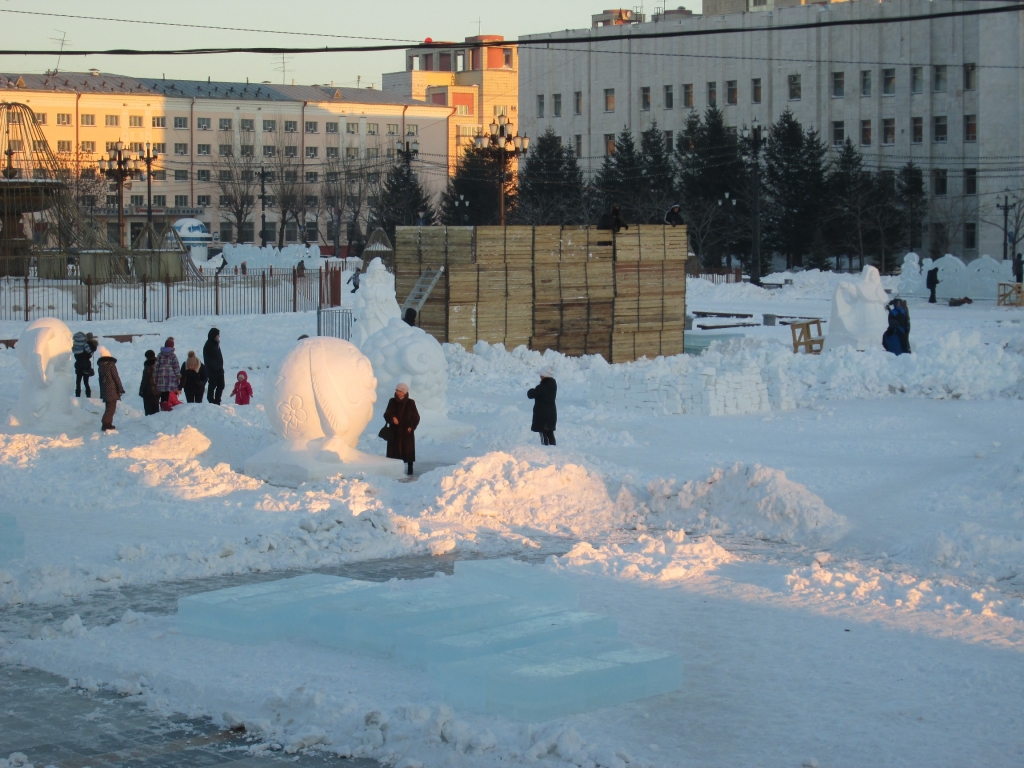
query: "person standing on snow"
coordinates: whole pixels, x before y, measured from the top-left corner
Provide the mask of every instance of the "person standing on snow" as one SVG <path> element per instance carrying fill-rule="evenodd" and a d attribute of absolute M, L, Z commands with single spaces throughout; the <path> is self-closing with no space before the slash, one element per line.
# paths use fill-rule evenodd
<path fill-rule="evenodd" d="M 91 398 L 90 377 L 96 374 L 92 365 L 92 355 L 97 350 L 98 342 L 92 333 L 76 332 L 73 337 L 73 345 L 74 367 L 76 375 L 76 397 L 81 397 L 83 382 L 87 398 Z"/>
<path fill-rule="evenodd" d="M 145 361 L 138 395 L 143 399 L 145 415 L 154 415 L 159 411 L 160 393 L 156 386 L 155 370 L 156 358 L 156 353 L 149 349 L 145 353 Z"/>
<path fill-rule="evenodd" d="M 201 403 L 202 401 L 208 376 L 206 368 L 193 351 L 189 351 L 187 358 L 180 371 L 182 386 L 186 396 L 186 401 L 190 403 Z"/>
<path fill-rule="evenodd" d="M 353 294 L 357 292 L 360 286 L 360 272 L 357 268 L 346 282 L 346 284 L 352 284 L 353 288 L 351 292 Z"/>
<path fill-rule="evenodd" d="M 542 445 L 557 445 L 554 433 L 556 428 L 557 416 L 556 402 L 557 384 L 551 368 L 545 368 L 540 373 L 541 380 L 538 386 L 527 391 L 527 397 L 535 401 L 533 409 L 532 431 L 540 433 Z"/>
<path fill-rule="evenodd" d="M 888 318 L 888 328 L 883 335 L 883 347 L 888 351 L 896 355 L 912 353 L 909 340 L 910 324 L 909 311 L 904 300 L 897 298 L 890 302 Z"/>
<path fill-rule="evenodd" d="M 247 382 L 247 375 L 245 371 L 239 371 L 236 376 L 236 382 L 230 395 L 234 397 L 236 405 L 248 405 L 253 394 L 252 385 Z"/>
<path fill-rule="evenodd" d="M 681 212 L 681 206 L 678 204 L 673 204 L 666 213 L 664 219 L 664 224 L 669 225 L 674 227 L 685 224 L 685 222 Z"/>
<path fill-rule="evenodd" d="M 160 393 L 161 408 L 168 411 L 173 407 L 168 403 L 171 392 L 178 392 L 181 386 L 180 377 L 180 366 L 174 350 L 174 337 L 168 337 L 165 341 L 165 345 L 161 349 L 157 357 L 154 369 L 156 388 Z"/>
<path fill-rule="evenodd" d="M 933 304 L 937 303 L 936 294 L 937 285 L 941 282 L 938 278 L 938 267 L 934 267 L 926 273 L 926 286 L 930 292 L 928 302 Z"/>
<path fill-rule="evenodd" d="M 216 328 L 211 328 L 208 333 L 208 339 L 203 348 L 203 357 L 208 377 L 208 389 L 207 398 L 210 403 L 220 405 L 225 385 L 225 373 L 223 357 L 219 341 L 220 331 Z"/>
<path fill-rule="evenodd" d="M 1024 283 L 1024 257 L 1021 253 L 1017 253 L 1013 261 L 1013 272 L 1015 279 L 1018 284 Z"/>
<path fill-rule="evenodd" d="M 116 429 L 113 423 L 113 419 L 116 409 L 117 403 L 125 392 L 116 367 L 116 360 L 105 347 L 99 346 L 98 351 L 99 356 L 98 367 L 99 393 L 106 406 L 101 421 L 101 427 L 103 431 Z"/>
<path fill-rule="evenodd" d="M 391 437 L 387 441 L 387 457 L 404 461 L 407 465 L 407 475 L 412 475 L 415 458 L 415 432 L 420 420 L 415 401 L 409 398 L 409 386 L 400 382 L 396 387 L 395 396 L 390 399 L 383 417 L 390 428 Z"/>

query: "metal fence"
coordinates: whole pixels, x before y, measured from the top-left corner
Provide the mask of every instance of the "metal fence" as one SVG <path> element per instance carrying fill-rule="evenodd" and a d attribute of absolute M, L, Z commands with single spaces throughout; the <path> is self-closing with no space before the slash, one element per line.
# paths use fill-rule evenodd
<path fill-rule="evenodd" d="M 349 341 L 351 336 L 353 316 L 351 309 L 333 308 L 318 308 L 317 313 L 317 335 L 338 338 Z"/>
<path fill-rule="evenodd" d="M 308 270 L 303 273 L 290 270 L 244 275 L 223 275 L 174 281 L 156 281 L 138 280 L 94 283 L 91 279 L 43 279 L 36 277 L 0 277 L 0 320 L 30 321 L 42 317 L 53 317 L 66 321 L 140 319 L 158 321 L 185 316 L 264 314 L 309 311 L 339 303 L 337 291 L 333 291 L 332 270 Z"/>

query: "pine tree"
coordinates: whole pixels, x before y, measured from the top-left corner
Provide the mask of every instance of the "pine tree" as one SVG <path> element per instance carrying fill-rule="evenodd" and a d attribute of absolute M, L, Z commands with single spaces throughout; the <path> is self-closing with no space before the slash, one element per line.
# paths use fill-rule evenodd
<path fill-rule="evenodd" d="M 612 154 L 606 155 L 595 178 L 595 187 L 603 203 L 603 208 L 606 212 L 614 205 L 620 205 L 622 215 L 628 223 L 644 221 L 642 198 L 644 194 L 644 166 L 642 154 L 637 150 L 632 133 L 628 128 L 624 128 L 615 139 L 615 150 Z"/>
<path fill-rule="evenodd" d="M 515 221 L 522 224 L 543 225 L 578 224 L 589 223 L 584 202 L 586 187 L 575 151 L 562 146 L 554 132 L 550 127 L 531 144 L 529 151 L 520 165 L 516 201 Z"/>
<path fill-rule="evenodd" d="M 854 256 L 858 257 L 862 266 L 872 240 L 871 224 L 875 190 L 873 174 L 864 169 L 862 157 L 848 137 L 843 145 L 828 177 L 832 209 L 829 218 L 829 236 L 826 242 L 839 259 L 841 254 L 847 254 L 852 272 Z"/>
<path fill-rule="evenodd" d="M 388 171 L 379 192 L 370 210 L 370 220 L 368 229 L 382 228 L 393 243 L 396 226 L 411 226 L 420 223 L 430 225 L 436 222 L 436 214 L 431 200 L 411 167 L 403 163 L 398 163 Z"/>
<path fill-rule="evenodd" d="M 645 221 L 653 223 L 662 223 L 669 207 L 677 202 L 678 194 L 675 171 L 672 159 L 672 149 L 666 146 L 664 135 L 655 122 L 641 134 L 641 154 L 642 174 L 644 183 L 638 199 L 638 221 Z"/>
<path fill-rule="evenodd" d="M 895 246 L 908 248 L 912 250 L 921 246 L 921 236 L 922 228 L 927 212 L 927 200 L 922 170 L 911 161 L 898 170 L 895 180 L 895 202 L 902 214 L 903 231 Z"/>
<path fill-rule="evenodd" d="M 497 155 L 489 150 L 469 147 L 459 160 L 455 173 L 450 177 L 440 202 L 440 218 L 444 224 L 466 226 L 495 225 L 500 222 L 499 199 L 499 186 L 501 174 L 501 161 Z M 505 188 L 505 199 L 506 213 L 510 218 L 514 210 L 516 189 L 514 174 L 506 169 Z"/>

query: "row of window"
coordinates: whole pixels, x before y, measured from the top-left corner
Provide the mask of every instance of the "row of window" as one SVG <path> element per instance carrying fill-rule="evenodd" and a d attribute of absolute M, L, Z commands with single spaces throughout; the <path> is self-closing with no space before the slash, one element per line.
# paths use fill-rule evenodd
<path fill-rule="evenodd" d="M 217 156 L 227 158 L 234 156 L 235 146 L 230 144 L 220 144 L 218 148 Z M 286 158 L 299 158 L 299 148 L 296 144 L 282 147 L 282 156 Z M 97 145 L 96 141 L 82 141 L 79 146 L 82 154 L 95 154 Z M 237 147 L 240 157 L 255 157 L 255 145 L 244 144 Z M 189 156 L 189 143 L 174 143 L 173 148 L 175 156 Z M 196 145 L 196 156 L 213 156 L 212 145 L 200 143 Z M 57 153 L 72 153 L 74 144 L 70 141 L 57 141 Z M 320 159 L 319 146 L 306 146 L 304 155 L 306 159 Z M 274 158 L 278 156 L 278 147 L 273 145 L 262 146 L 262 155 L 266 158 Z M 362 157 L 369 159 L 380 158 L 380 149 L 376 147 L 367 147 Z M 325 155 L 326 159 L 338 159 L 340 155 L 340 147 L 325 147 Z M 359 147 L 345 147 L 345 159 L 358 159 L 360 155 Z M 153 152 L 163 155 L 167 153 L 167 144 L 154 142 L 151 146 Z M 144 146 L 138 142 L 132 142 L 128 147 L 130 152 L 144 152 Z M 17 152 L 23 151 L 20 142 L 16 140 L 10 142 L 12 151 Z M 105 151 L 114 149 L 115 142 L 106 142 Z M 387 148 L 387 157 L 394 157 L 394 149 Z M 36 151 L 41 151 L 42 147 L 36 147 Z"/>
<path fill-rule="evenodd" d="M 199 116 L 196 120 L 196 128 L 201 131 L 212 130 L 213 118 Z M 69 113 L 56 113 L 56 124 L 60 126 L 73 126 L 73 115 Z M 266 133 L 273 133 L 277 131 L 279 121 L 274 119 L 262 120 L 262 130 Z M 255 119 L 239 119 L 240 132 L 255 132 Z M 96 125 L 96 114 L 80 114 L 78 123 L 84 127 Z M 173 128 L 186 131 L 189 127 L 189 117 L 173 117 Z M 219 131 L 232 131 L 234 124 L 233 118 L 218 118 L 218 127 Z M 306 134 L 318 134 L 320 129 L 320 121 L 305 121 L 304 126 Z M 104 115 L 104 124 L 108 127 L 120 127 L 120 115 Z M 299 121 L 285 120 L 283 124 L 285 133 L 298 133 Z M 325 132 L 329 134 L 337 134 L 340 130 L 340 123 L 335 121 L 324 122 Z M 360 122 L 345 122 L 345 134 L 359 134 Z M 365 135 L 380 135 L 380 123 L 366 123 Z M 143 127 L 143 116 L 133 115 L 129 117 L 129 127 L 138 128 Z M 155 116 L 151 118 L 153 128 L 166 128 L 166 116 Z M 386 124 L 386 135 L 397 136 L 400 132 L 400 124 Z M 418 124 L 406 124 L 406 135 L 413 136 L 418 135 Z M 36 113 L 36 122 L 40 125 L 47 125 L 47 113 Z"/>
<path fill-rule="evenodd" d="M 173 195 L 173 208 L 190 208 L 190 195 Z M 129 199 L 129 204 L 137 208 L 147 207 L 146 196 L 133 194 Z M 152 205 L 156 208 L 167 208 L 168 195 L 154 194 L 152 198 Z M 212 207 L 212 195 L 196 195 L 196 207 Z M 220 195 L 218 199 L 219 208 L 231 207 L 234 203 L 234 197 L 227 195 Z M 308 195 L 304 197 L 306 207 L 316 208 L 319 204 L 319 197 L 315 195 Z M 96 207 L 96 196 L 83 196 L 82 202 L 85 207 Z M 107 207 L 117 207 L 117 194 L 106 195 L 105 203 Z M 253 195 L 243 195 L 244 203 L 251 206 L 256 202 Z M 275 202 L 274 196 L 266 195 L 267 206 L 273 206 Z"/>
<path fill-rule="evenodd" d="M 948 116 L 933 116 L 931 127 L 931 139 L 933 143 L 948 143 Z M 882 118 L 881 123 L 881 145 L 892 145 L 896 144 L 896 118 Z M 964 115 L 963 120 L 963 142 L 968 143 L 977 142 L 977 115 Z M 920 117 L 911 117 L 911 144 L 924 144 L 924 119 Z M 873 120 L 861 120 L 859 141 L 861 146 L 872 146 L 873 140 Z M 832 143 L 836 146 L 842 145 L 846 139 L 845 121 L 833 121 L 832 126 Z"/>

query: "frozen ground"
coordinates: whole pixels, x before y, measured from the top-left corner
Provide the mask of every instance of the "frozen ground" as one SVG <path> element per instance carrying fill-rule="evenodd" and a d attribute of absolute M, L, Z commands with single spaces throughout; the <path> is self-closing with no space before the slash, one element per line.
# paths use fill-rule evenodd
<path fill-rule="evenodd" d="M 78 684 L 137 694 L 155 711 L 209 717 L 227 726 L 241 722 L 267 743 L 375 758 L 401 766 L 550 764 L 684 766 L 1016 765 L 1024 761 L 1024 653 L 1024 313 L 982 302 L 958 309 L 911 301 L 913 356 L 900 358 L 869 351 L 799 359 L 784 351 L 788 327 L 737 329 L 749 338 L 717 347 L 686 365 L 773 379 L 786 391 L 761 410 L 733 416 L 671 414 L 627 389 L 619 399 L 595 396 L 594 382 L 623 378 L 662 393 L 678 374 L 680 361 L 648 361 L 619 367 L 547 354 L 560 384 L 558 448 L 542 449 L 529 429 L 530 387 L 543 358 L 535 353 L 449 349 L 451 416 L 478 429 L 450 443 L 420 441 L 418 455 L 435 466 L 412 483 L 339 478 L 294 490 L 263 485 L 239 474 L 243 460 L 274 440 L 260 404 L 271 386 L 271 369 L 298 336 L 315 328 L 313 315 L 217 319 L 229 371 L 247 368 L 256 394 L 253 407 L 192 406 L 145 419 L 138 398 L 129 397 L 113 433 L 101 436 L 92 426 L 62 435 L 30 435 L 8 426 L 0 434 L 0 484 L 26 538 L 26 557 L 0 569 L 0 658 L 56 673 Z M 676 694 L 530 727 L 448 710 L 434 699 L 426 677 L 385 662 L 292 643 L 238 650 L 176 633 L 174 617 L 161 607 L 110 621 L 87 607 L 104 593 L 254 571 L 330 570 L 355 561 L 434 553 L 464 558 L 508 554 L 543 559 L 575 581 L 587 608 L 614 615 L 628 638 L 677 652 L 685 659 L 686 687 Z M 836 276 L 811 274 L 778 291 L 690 282 L 688 309 L 827 317 Z M 180 353 L 201 348 L 209 321 L 182 319 L 145 325 L 92 324 L 93 331 L 159 333 L 128 344 L 109 343 L 130 393 L 136 392 L 143 351 L 173 333 Z M 21 372 L 13 351 L 0 351 L 0 414 L 13 407 Z M 16 617 L 31 609 L 53 614 L 28 628 Z M 359 448 L 383 453 L 372 424 Z M 16 336 L 20 327 L 3 323 L 0 337 Z"/>

